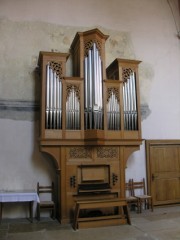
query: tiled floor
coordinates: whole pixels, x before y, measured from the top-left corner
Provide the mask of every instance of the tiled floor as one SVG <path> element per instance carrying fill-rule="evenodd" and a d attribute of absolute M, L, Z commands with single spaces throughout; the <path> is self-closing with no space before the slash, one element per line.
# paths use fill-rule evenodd
<path fill-rule="evenodd" d="M 180 240 L 180 206 L 170 206 L 172 207 L 155 208 L 153 213 L 148 210 L 144 211 L 140 214 L 131 211 L 130 213 L 132 225 L 122 225 L 118 226 L 97 228 L 85 229 L 80 229 L 76 231 L 72 229 L 71 225 L 60 225 L 58 221 L 54 221 L 50 219 L 43 219 L 39 222 L 35 221 L 32 223 L 25 219 L 3 219 L 0 228 L 0 239 L 17 240 L 84 240 L 116 240 L 120 239 L 127 240 Z"/>

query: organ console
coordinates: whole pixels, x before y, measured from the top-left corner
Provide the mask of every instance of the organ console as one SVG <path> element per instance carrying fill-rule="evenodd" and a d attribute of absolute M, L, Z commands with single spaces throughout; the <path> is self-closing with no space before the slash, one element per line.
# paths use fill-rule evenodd
<path fill-rule="evenodd" d="M 116 58 L 107 68 L 105 62 L 105 43 L 109 36 L 105 35 L 98 29 L 93 29 L 85 32 L 77 32 L 70 47 L 70 53 L 46 52 L 40 52 L 39 57 L 39 64 L 41 71 L 42 92 L 41 97 L 41 105 L 40 150 L 53 156 L 59 176 L 59 187 L 58 185 L 59 198 L 58 203 L 59 207 L 58 218 L 63 223 L 68 223 L 72 221 L 75 201 L 81 199 L 121 198 L 125 197 L 125 172 L 126 162 L 131 153 L 138 150 L 142 142 L 141 135 L 140 103 L 139 92 L 138 67 L 140 61 L 123 59 Z M 66 76 L 66 62 L 70 56 L 72 59 L 73 76 Z"/>

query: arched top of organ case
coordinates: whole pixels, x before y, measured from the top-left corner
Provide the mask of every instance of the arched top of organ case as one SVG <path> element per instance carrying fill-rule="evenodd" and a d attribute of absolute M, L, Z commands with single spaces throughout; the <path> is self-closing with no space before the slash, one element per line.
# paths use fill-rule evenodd
<path fill-rule="evenodd" d="M 107 78 L 106 77 L 105 68 L 105 43 L 109 36 L 104 34 L 98 29 L 96 29 L 98 28 L 83 32 L 77 32 L 75 36 L 71 45 L 70 50 L 72 55 L 73 63 L 73 75 L 75 76 L 84 77 L 84 58 L 89 55 L 88 54 L 89 50 L 93 49 L 93 44 L 95 44 L 102 62 L 103 79 Z"/>

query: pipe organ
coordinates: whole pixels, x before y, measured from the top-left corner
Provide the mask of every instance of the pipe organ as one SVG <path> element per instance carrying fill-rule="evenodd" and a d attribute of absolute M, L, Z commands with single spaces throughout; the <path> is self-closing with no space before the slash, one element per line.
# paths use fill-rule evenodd
<path fill-rule="evenodd" d="M 40 150 L 53 156 L 59 175 L 59 187 L 58 185 L 59 199 L 58 203 L 59 207 L 58 215 L 59 219 L 62 223 L 72 222 L 74 205 L 77 199 L 82 199 L 123 198 L 125 195 L 125 172 L 126 162 L 131 153 L 138 150 L 142 142 L 141 135 L 140 104 L 139 91 L 138 68 L 140 61 L 116 58 L 107 68 L 105 62 L 105 43 L 109 36 L 105 35 L 98 29 L 93 29 L 85 32 L 77 32 L 70 47 L 70 53 L 48 52 L 40 52 L 39 57 L 39 64 L 41 72 L 42 91 L 41 100 L 41 121 Z M 70 55 L 72 59 L 73 76 L 66 76 L 66 63 Z"/>

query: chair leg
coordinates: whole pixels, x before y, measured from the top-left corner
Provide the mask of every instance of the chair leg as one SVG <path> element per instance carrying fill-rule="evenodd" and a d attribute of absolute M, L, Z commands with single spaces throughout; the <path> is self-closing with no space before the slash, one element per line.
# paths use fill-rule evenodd
<path fill-rule="evenodd" d="M 142 202 L 140 198 L 139 201 L 139 213 L 142 213 Z"/>
<path fill-rule="evenodd" d="M 37 220 L 40 221 L 40 208 L 41 207 L 37 206 Z"/>
<path fill-rule="evenodd" d="M 146 200 L 147 202 L 147 209 L 150 209 L 151 208 L 152 213 L 153 211 L 153 200 L 154 199 L 150 198 Z"/>
<path fill-rule="evenodd" d="M 55 208 L 52 210 L 52 217 L 54 221 L 56 217 L 55 218 L 56 213 Z"/>
<path fill-rule="evenodd" d="M 51 208 L 50 215 L 53 220 L 57 219 L 56 218 L 56 215 L 55 206 L 52 210 Z"/>
<path fill-rule="evenodd" d="M 141 203 L 139 198 L 138 201 L 138 213 L 141 213 Z"/>
<path fill-rule="evenodd" d="M 141 212 L 140 211 L 139 199 L 138 198 L 137 205 L 137 213 Z"/>
<path fill-rule="evenodd" d="M 144 202 L 144 210 L 149 209 L 149 203 L 148 199 L 146 199 L 142 202 Z"/>
<path fill-rule="evenodd" d="M 151 210 L 153 213 L 153 199 L 151 197 Z"/>
<path fill-rule="evenodd" d="M 0 224 L 2 220 L 2 212 L 3 204 L 4 203 L 0 202 Z"/>

